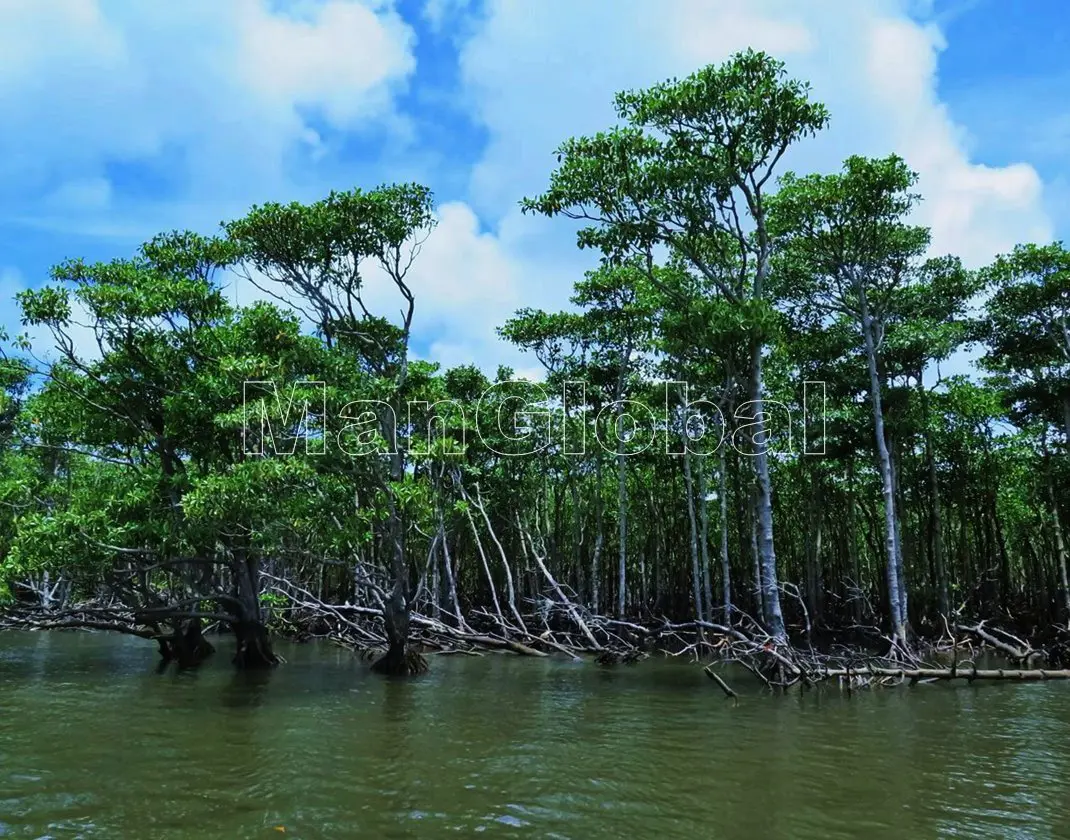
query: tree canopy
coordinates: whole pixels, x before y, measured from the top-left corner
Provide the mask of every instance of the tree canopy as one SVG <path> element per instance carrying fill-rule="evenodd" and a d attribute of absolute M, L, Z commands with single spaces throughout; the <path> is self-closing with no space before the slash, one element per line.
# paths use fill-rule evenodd
<path fill-rule="evenodd" d="M 98 264 L 71 258 L 18 300 L 24 324 L 52 337 L 47 344 L 3 336 L 0 364 L 0 597 L 9 610 L 43 609 L 49 626 L 88 626 L 142 635 L 183 668 L 211 653 L 208 626 L 232 633 L 238 667 L 273 666 L 272 635 L 337 635 L 384 650 L 377 669 L 411 674 L 427 667 L 419 651 L 447 639 L 534 655 L 583 649 L 602 654 L 688 628 L 766 638 L 771 649 L 850 633 L 908 649 L 916 638 L 946 634 L 957 622 L 998 617 L 1027 632 L 1070 619 L 1065 521 L 1070 433 L 1070 255 L 1061 243 L 1024 244 L 975 271 L 955 255 L 932 255 L 929 230 L 916 222 L 918 179 L 902 158 L 849 156 L 838 173 L 802 174 L 780 171 L 791 145 L 824 129 L 830 114 L 771 56 L 748 50 L 689 76 L 616 96 L 617 126 L 562 142 L 543 194 L 521 200 L 525 212 L 583 220 L 577 242 L 594 260 L 563 311 L 519 310 L 498 332 L 544 367 L 540 383 L 414 358 L 413 316 L 423 293 L 409 273 L 436 224 L 432 193 L 417 183 L 335 192 L 316 202 L 256 206 L 212 235 L 177 231 L 156 236 L 133 255 Z M 237 276 L 262 288 L 262 300 L 239 308 L 224 291 Z M 970 375 L 939 375 L 963 351 L 972 352 Z"/>

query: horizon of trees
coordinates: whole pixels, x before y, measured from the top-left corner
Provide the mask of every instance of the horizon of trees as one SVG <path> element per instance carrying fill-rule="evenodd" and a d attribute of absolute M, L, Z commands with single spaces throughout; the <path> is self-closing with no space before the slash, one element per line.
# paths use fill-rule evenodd
<path fill-rule="evenodd" d="M 133 257 L 92 264 L 74 258 L 54 268 L 50 284 L 18 295 L 24 324 L 50 331 L 52 362 L 20 339 L 0 351 L 0 600 L 52 608 L 92 601 L 71 623 L 134 632 L 157 641 L 165 658 L 192 665 L 206 653 L 205 622 L 231 628 L 239 667 L 273 666 L 272 618 L 298 590 L 326 604 L 375 609 L 389 643 L 378 670 L 406 674 L 425 667 L 408 642 L 413 616 L 531 644 L 554 615 L 592 638 L 586 619 L 755 621 L 780 645 L 822 632 L 879 628 L 903 647 L 963 615 L 1035 628 L 1070 619 L 1065 520 L 1070 408 L 1070 253 L 1059 243 L 1022 245 L 975 271 L 953 255 L 931 256 L 929 230 L 912 222 L 917 177 L 899 157 L 851 158 L 834 174 L 800 175 L 782 170 L 787 149 L 824 129 L 830 115 L 775 58 L 749 50 L 683 79 L 617 95 L 618 126 L 562 143 L 545 193 L 522 200 L 524 212 L 582 221 L 577 245 L 597 253 L 598 266 L 577 279 L 569 311 L 519 310 L 498 332 L 543 365 L 548 445 L 522 458 L 507 454 L 526 439 L 497 423 L 532 395 L 506 366 L 490 377 L 471 365 L 449 368 L 411 357 L 411 326 L 419 295 L 408 274 L 434 224 L 432 192 L 415 183 L 333 193 L 318 202 L 259 205 L 212 236 L 175 231 L 150 240 Z M 295 445 L 308 432 L 265 391 L 249 404 L 273 419 L 271 448 L 246 421 L 243 382 L 271 382 L 284 395 L 301 382 L 325 382 L 321 417 L 347 421 L 336 441 L 317 454 Z M 641 451 L 629 405 L 658 405 L 658 381 L 688 382 L 688 394 L 654 425 L 675 451 Z M 805 455 L 798 437 L 814 413 L 799 384 L 826 382 L 824 455 Z M 743 420 L 753 452 L 699 446 L 718 416 Z M 371 309 L 365 286 L 371 270 L 384 273 L 402 307 L 399 319 Z M 228 272 L 258 284 L 275 300 L 236 308 L 223 294 Z M 458 408 L 489 393 L 490 420 L 478 424 L 484 447 L 459 432 Z M 977 377 L 925 377 L 965 346 L 978 348 Z M 76 312 L 85 314 L 98 352 L 88 359 L 75 342 Z M 610 442 L 573 453 L 566 442 L 597 439 Z M 769 409 L 786 405 L 794 430 Z"/>

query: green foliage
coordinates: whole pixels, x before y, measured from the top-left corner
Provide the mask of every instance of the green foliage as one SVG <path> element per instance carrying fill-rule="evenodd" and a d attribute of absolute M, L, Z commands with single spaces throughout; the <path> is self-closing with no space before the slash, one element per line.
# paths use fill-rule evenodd
<path fill-rule="evenodd" d="M 415 183 L 333 193 L 318 202 L 260 205 L 213 236 L 177 231 L 157 236 L 126 260 L 63 262 L 47 284 L 18 296 L 25 325 L 45 328 L 55 341 L 24 359 L 25 340 L 0 336 L 0 599 L 32 598 L 44 578 L 70 583 L 75 600 L 107 594 L 163 632 L 198 609 L 244 627 L 289 603 L 263 581 L 285 579 L 334 603 L 377 605 L 388 596 L 440 617 L 513 599 L 522 609 L 560 599 L 545 573 L 589 611 L 619 597 L 634 619 L 692 618 L 717 582 L 733 592 L 736 606 L 761 619 L 760 575 L 798 584 L 814 626 L 877 625 L 887 607 L 881 536 L 882 479 L 875 460 L 870 390 L 881 391 L 913 623 L 937 628 L 944 589 L 976 616 L 1020 613 L 1065 620 L 1061 554 L 1051 528 L 1067 514 L 1065 443 L 1070 439 L 1070 257 L 1061 244 L 1020 246 L 981 272 L 967 270 L 956 256 L 930 257 L 928 229 L 911 223 L 918 178 L 899 157 L 849 157 L 837 174 L 776 176 L 787 149 L 826 126 L 829 113 L 771 56 L 750 50 L 685 77 L 615 97 L 618 126 L 561 143 L 546 192 L 521 202 L 525 212 L 583 220 L 577 243 L 601 258 L 575 283 L 567 311 L 518 310 L 498 332 L 545 367 L 545 383 L 519 382 L 510 366 L 488 373 L 409 358 L 416 298 L 407 273 L 435 222 L 431 192 Z M 737 426 L 756 397 L 768 401 L 766 476 L 747 453 L 694 451 L 688 479 L 661 444 L 680 444 L 695 418 Z M 655 417 L 653 448 L 608 434 L 625 399 L 664 409 L 664 379 L 687 382 L 692 410 Z M 987 379 L 935 379 L 936 367 L 970 341 L 981 345 Z M 322 448 L 299 446 L 308 419 L 286 401 L 305 382 L 324 382 L 326 406 L 314 402 L 311 421 L 325 435 Z M 223 290 L 232 273 L 259 283 L 276 302 L 234 307 Z M 776 553 L 755 557 L 762 503 L 776 524 Z M 815 422 L 800 385 L 820 381 L 828 389 L 825 415 Z M 367 287 L 384 277 L 401 304 L 372 312 Z M 825 449 L 822 457 L 800 453 L 803 410 Z M 261 448 L 260 412 L 270 418 L 275 447 Z M 968 317 L 981 291 L 990 293 L 982 318 Z M 786 601 L 789 628 L 800 626 L 803 614 Z"/>

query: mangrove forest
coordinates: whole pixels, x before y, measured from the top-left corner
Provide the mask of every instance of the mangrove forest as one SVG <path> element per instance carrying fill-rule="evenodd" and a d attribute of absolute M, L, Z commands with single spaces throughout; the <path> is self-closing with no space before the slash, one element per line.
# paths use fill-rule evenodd
<path fill-rule="evenodd" d="M 193 669 L 214 653 L 241 669 L 285 668 L 277 640 L 328 639 L 360 654 L 382 675 L 420 675 L 450 653 L 574 659 L 610 667 L 660 655 L 694 659 L 728 696 L 736 693 L 717 662 L 739 662 L 775 690 L 833 679 L 852 685 L 958 679 L 1048 679 L 1068 676 L 1070 601 L 1066 528 L 1070 418 L 1070 252 L 1058 242 L 1024 243 L 982 267 L 932 251 L 930 231 L 916 223 L 918 177 L 901 157 L 850 157 L 833 173 L 792 172 L 792 149 L 820 135 L 835 117 L 775 58 L 752 49 L 678 79 L 616 95 L 616 123 L 548 149 L 544 191 L 517 198 L 525 212 L 571 227 L 591 264 L 561 311 L 520 308 L 498 331 L 542 369 L 541 377 L 440 365 L 413 352 L 411 327 L 422 296 L 410 273 L 435 230 L 436 206 L 430 187 L 409 182 L 340 190 L 311 203 L 262 203 L 211 232 L 165 231 L 133 253 L 94 263 L 72 256 L 16 301 L 26 333 L 5 335 L 0 363 L 0 625 L 11 628 L 103 630 L 139 638 L 164 669 Z M 228 291 L 238 281 L 258 288 L 257 302 L 237 307 Z M 978 647 L 1001 654 L 1007 669 L 973 664 Z"/>

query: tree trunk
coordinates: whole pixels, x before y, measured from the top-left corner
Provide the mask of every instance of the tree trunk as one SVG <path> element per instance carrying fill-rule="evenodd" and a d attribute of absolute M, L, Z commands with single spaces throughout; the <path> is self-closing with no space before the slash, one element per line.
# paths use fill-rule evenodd
<path fill-rule="evenodd" d="M 569 486 L 572 503 L 573 533 L 573 549 L 576 585 L 576 590 L 581 601 L 587 601 L 587 589 L 583 561 L 584 530 L 581 509 L 578 481 L 574 474 L 569 475 Z M 523 538 L 520 543 L 523 547 Z"/>
<path fill-rule="evenodd" d="M 705 621 L 700 576 L 698 543 L 691 464 L 691 453 L 685 448 L 683 463 L 690 530 L 690 550 L 691 556 L 693 593 L 696 615 L 700 621 Z"/>
<path fill-rule="evenodd" d="M 786 641 L 787 636 L 781 607 L 774 541 L 772 498 L 772 489 L 767 448 L 768 444 L 763 405 L 762 344 L 754 339 L 751 346 L 750 399 L 756 406 L 755 424 L 758 438 L 763 441 L 758 447 L 754 460 L 757 479 L 758 547 L 761 560 L 761 581 L 765 620 L 768 625 L 770 634 L 777 640 Z"/>
<path fill-rule="evenodd" d="M 731 624 L 732 604 L 732 595 L 729 547 L 728 522 L 727 473 L 727 467 L 723 445 L 719 454 L 720 461 L 719 466 L 720 537 L 720 547 L 722 574 L 722 605 L 724 614 L 723 619 L 726 624 Z"/>
<path fill-rule="evenodd" d="M 860 294 L 862 313 L 862 328 L 869 371 L 871 396 L 885 510 L 885 541 L 888 596 L 893 636 L 901 643 L 906 643 L 905 617 L 902 613 L 902 603 L 899 590 L 898 552 L 895 503 L 891 461 L 885 437 L 880 382 L 877 371 L 875 342 L 873 332 L 873 324 L 864 290 Z"/>
<path fill-rule="evenodd" d="M 387 489 L 388 506 L 388 537 L 390 544 L 392 572 L 394 581 L 390 595 L 384 603 L 383 617 L 388 646 L 386 654 L 373 663 L 372 670 L 377 673 L 393 676 L 407 676 L 421 673 L 427 670 L 427 662 L 419 653 L 409 650 L 408 645 L 410 618 L 410 605 L 408 597 L 408 572 L 404 541 L 404 524 L 391 491 Z M 399 454 L 394 454 L 391 475 L 393 481 L 400 481 L 404 476 L 404 462 Z"/>
<path fill-rule="evenodd" d="M 625 615 L 626 597 L 626 566 L 628 523 L 627 518 L 627 479 L 626 457 L 623 452 L 618 452 L 618 510 L 619 532 L 618 585 L 617 614 L 619 618 L 623 619 Z"/>
<path fill-rule="evenodd" d="M 755 598 L 758 618 L 764 625 L 766 621 L 766 615 L 761 558 L 758 545 L 758 522 L 756 492 L 752 487 L 749 507 L 749 525 L 750 547 L 753 564 L 753 574 Z"/>
<path fill-rule="evenodd" d="M 507 627 L 502 613 L 498 596 L 488 560 L 474 518 L 471 513 L 471 505 L 462 487 L 462 493 L 465 497 L 465 513 L 468 520 L 487 581 L 496 618 L 502 631 L 507 633 Z M 461 483 L 458 478 L 458 486 Z"/>
<path fill-rule="evenodd" d="M 852 582 L 857 591 L 852 593 L 852 613 L 856 624 L 860 624 L 863 616 L 863 601 L 864 591 L 862 583 L 857 541 L 857 507 L 853 484 L 853 462 L 849 471 L 847 534 L 847 547 L 849 563 L 853 580 Z"/>
<path fill-rule="evenodd" d="M 234 664 L 241 669 L 275 667 L 280 662 L 273 651 L 259 599 L 260 593 L 258 560 L 243 550 L 236 552 L 237 561 L 233 570 L 237 583 L 238 614 L 232 624 L 237 643 Z"/>
<path fill-rule="evenodd" d="M 950 615 L 950 603 L 949 586 L 943 537 L 942 513 L 939 483 L 931 429 L 929 424 L 928 391 L 921 385 L 924 431 L 924 443 L 926 454 L 930 500 L 930 525 L 932 536 L 932 547 L 940 614 L 946 617 Z"/>
<path fill-rule="evenodd" d="M 427 670 L 426 660 L 415 652 L 408 649 L 409 626 L 410 618 L 409 607 L 399 581 L 395 580 L 395 584 L 388 599 L 384 603 L 383 619 L 388 645 L 387 652 L 373 664 L 372 670 L 377 673 L 390 676 L 407 676 L 417 674 Z"/>
<path fill-rule="evenodd" d="M 456 582 L 448 547 L 447 535 L 441 511 L 439 509 L 439 527 L 441 554 L 443 567 L 446 579 L 450 610 L 455 620 L 458 629 L 465 630 L 466 625 L 460 609 L 456 586 Z"/>
<path fill-rule="evenodd" d="M 1064 618 L 1070 617 L 1070 581 L 1068 581 L 1068 558 L 1057 500 L 1054 489 L 1050 468 L 1046 470 L 1047 488 L 1052 519 L 1061 590 L 1064 614 Z"/>
<path fill-rule="evenodd" d="M 175 633 L 171 638 L 158 640 L 161 657 L 161 667 L 174 661 L 179 669 L 195 668 L 214 653 L 214 648 L 202 635 L 202 620 L 198 617 L 189 620 L 184 626 L 180 625 L 175 628 Z"/>
<path fill-rule="evenodd" d="M 604 512 L 601 492 L 602 476 L 602 461 L 600 455 L 596 454 L 595 477 L 595 496 L 596 536 L 591 561 L 591 604 L 593 613 L 598 614 L 600 601 L 600 561 L 604 540 Z"/>
<path fill-rule="evenodd" d="M 513 576 L 509 562 L 503 546 L 493 528 L 490 518 L 486 511 L 479 485 L 477 482 L 476 487 L 476 495 L 477 505 L 490 535 L 497 548 L 506 574 L 507 598 L 511 613 L 516 620 L 520 630 L 526 635 L 528 631 L 517 607 Z"/>
<path fill-rule="evenodd" d="M 821 618 L 822 608 L 822 572 L 821 568 L 822 556 L 824 519 L 819 488 L 815 488 L 810 519 L 811 531 L 809 542 L 807 569 L 807 604 L 811 619 L 815 623 Z"/>
<path fill-rule="evenodd" d="M 709 518 L 706 475 L 706 455 L 700 455 L 697 460 L 697 484 L 700 528 L 699 541 L 703 590 L 705 601 L 705 615 L 712 620 L 713 611 L 712 580 L 712 572 L 710 562 L 708 544 Z"/>
<path fill-rule="evenodd" d="M 889 439 L 890 462 L 895 506 L 896 563 L 898 587 L 900 603 L 900 611 L 904 625 L 909 624 L 908 595 L 908 588 L 906 584 L 906 564 L 903 538 L 902 534 L 900 510 L 904 509 L 905 505 L 901 504 L 902 496 L 898 480 L 899 464 L 898 450 L 894 444 L 894 440 Z"/>

